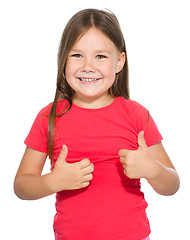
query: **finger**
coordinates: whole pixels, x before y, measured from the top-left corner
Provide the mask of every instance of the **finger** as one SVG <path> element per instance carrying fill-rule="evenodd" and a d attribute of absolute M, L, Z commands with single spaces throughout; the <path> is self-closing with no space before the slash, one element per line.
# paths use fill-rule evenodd
<path fill-rule="evenodd" d="M 143 148 L 146 147 L 147 147 L 146 142 L 144 136 L 144 131 L 140 131 L 142 132 L 139 132 L 138 137 L 138 143 L 139 147 Z"/>
<path fill-rule="evenodd" d="M 124 173 L 127 177 L 127 172 L 125 168 L 124 171 Z"/>
<path fill-rule="evenodd" d="M 91 165 L 91 164 L 90 160 L 86 158 L 87 159 L 84 159 L 77 163 L 80 165 L 80 169 L 86 168 L 87 167 Z"/>
<path fill-rule="evenodd" d="M 120 161 L 123 165 L 126 161 L 126 157 L 120 157 Z"/>
<path fill-rule="evenodd" d="M 81 185 L 81 188 L 85 188 L 85 187 L 89 186 L 90 182 L 88 180 L 87 182 L 83 182 Z"/>
<path fill-rule="evenodd" d="M 125 159 L 125 160 L 121 162 L 123 166 L 124 169 L 128 167 L 127 159 Z"/>
<path fill-rule="evenodd" d="M 94 165 L 91 163 L 90 165 L 82 169 L 82 173 L 85 175 L 87 175 L 93 172 L 94 170 Z"/>
<path fill-rule="evenodd" d="M 83 178 L 83 182 L 88 182 L 92 180 L 93 178 L 93 174 L 87 174 L 89 175 L 85 175 Z"/>
<path fill-rule="evenodd" d="M 62 149 L 57 160 L 59 161 L 63 161 L 66 162 L 66 158 L 68 154 L 68 149 L 66 145 L 64 145 L 63 144 Z"/>
<path fill-rule="evenodd" d="M 125 149 L 121 149 L 118 153 L 120 157 L 123 157 L 127 155 L 127 154 L 130 150 Z"/>

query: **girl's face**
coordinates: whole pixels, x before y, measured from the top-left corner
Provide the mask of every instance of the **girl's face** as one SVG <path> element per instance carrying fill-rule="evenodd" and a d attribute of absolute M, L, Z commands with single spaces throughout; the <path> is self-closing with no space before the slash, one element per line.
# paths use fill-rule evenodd
<path fill-rule="evenodd" d="M 113 100 L 108 92 L 109 88 L 113 85 L 115 78 L 116 73 L 121 71 L 125 62 L 125 53 L 120 53 L 114 43 L 104 34 L 98 29 L 94 27 L 92 27 L 80 38 L 75 42 L 68 55 L 65 71 L 66 78 L 69 85 L 75 92 L 73 99 L 74 103 L 82 107 L 89 106 L 90 103 L 93 108 L 109 105 Z"/>

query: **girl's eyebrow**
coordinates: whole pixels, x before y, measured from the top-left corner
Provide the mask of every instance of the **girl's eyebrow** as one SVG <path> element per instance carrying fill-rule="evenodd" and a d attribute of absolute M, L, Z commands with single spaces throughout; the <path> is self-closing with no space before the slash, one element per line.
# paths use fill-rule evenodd
<path fill-rule="evenodd" d="M 97 50 L 93 52 L 97 53 L 95 54 L 106 53 L 110 54 L 112 53 L 108 50 Z M 85 51 L 78 49 L 77 49 L 71 49 L 70 52 L 80 52 L 81 53 Z"/>
<path fill-rule="evenodd" d="M 82 52 L 82 50 L 76 49 L 71 49 L 70 52 Z"/>
<path fill-rule="evenodd" d="M 110 54 L 112 53 L 108 50 L 98 50 L 94 52 L 99 53 L 106 53 Z"/>

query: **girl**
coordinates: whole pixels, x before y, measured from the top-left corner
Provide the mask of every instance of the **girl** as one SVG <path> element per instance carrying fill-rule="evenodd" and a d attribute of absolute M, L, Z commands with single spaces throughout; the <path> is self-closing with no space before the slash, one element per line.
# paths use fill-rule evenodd
<path fill-rule="evenodd" d="M 41 110 L 35 120 L 30 132 L 25 141 L 27 147 L 15 178 L 14 189 L 17 196 L 22 199 L 38 199 L 56 193 L 56 208 L 57 212 L 54 221 L 55 240 L 138 240 L 149 239 L 150 229 L 146 213 L 147 204 L 140 189 L 140 179 L 145 178 L 157 193 L 164 195 L 172 195 L 179 189 L 179 178 L 175 169 L 161 143 L 162 137 L 148 111 L 138 103 L 129 99 L 127 54 L 124 39 L 118 21 L 112 13 L 94 9 L 86 9 L 75 14 L 68 23 L 63 33 L 58 55 L 58 64 L 57 87 L 54 102 Z M 41 175 L 47 156 L 51 159 L 51 173 Z"/>

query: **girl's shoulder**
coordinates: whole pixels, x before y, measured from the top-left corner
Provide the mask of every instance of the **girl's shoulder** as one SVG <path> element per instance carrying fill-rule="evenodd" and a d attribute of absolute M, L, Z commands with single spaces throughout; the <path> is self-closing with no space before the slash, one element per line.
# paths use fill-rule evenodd
<path fill-rule="evenodd" d="M 117 100 L 120 106 L 124 108 L 124 109 L 133 113 L 139 112 L 143 112 L 144 113 L 148 111 L 145 107 L 136 101 L 131 99 L 126 99 L 122 97 L 118 97 Z"/>
<path fill-rule="evenodd" d="M 57 114 L 61 111 L 68 106 L 68 101 L 64 99 L 59 99 L 57 102 L 56 112 Z M 52 110 L 53 102 L 50 103 L 44 107 L 40 110 L 39 115 L 45 116 L 49 116 L 50 114 L 51 108 Z"/>
<path fill-rule="evenodd" d="M 49 104 L 42 108 L 38 113 L 34 121 L 33 125 L 36 126 L 46 129 L 47 129 L 49 117 L 50 116 L 50 112 L 52 108 L 53 103 L 49 103 Z M 66 106 L 68 106 L 68 101 L 63 99 L 59 99 L 57 103 L 56 114 L 58 114 L 64 109 L 65 109 Z"/>

